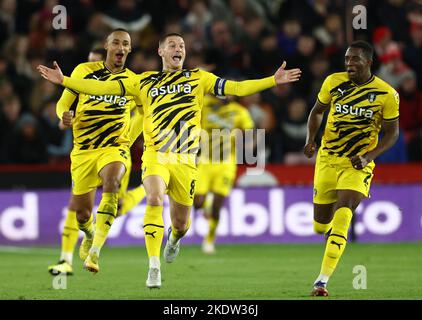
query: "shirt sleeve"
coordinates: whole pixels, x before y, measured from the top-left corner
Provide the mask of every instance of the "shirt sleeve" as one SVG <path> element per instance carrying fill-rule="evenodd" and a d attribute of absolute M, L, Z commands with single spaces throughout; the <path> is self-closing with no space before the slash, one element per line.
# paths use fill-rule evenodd
<path fill-rule="evenodd" d="M 204 83 L 205 89 L 205 93 L 210 93 L 216 96 L 224 97 L 225 95 L 242 96 L 252 95 L 253 94 L 267 89 L 272 87 L 276 85 L 274 76 L 272 76 L 260 79 L 240 81 L 236 81 L 228 80 L 218 77 L 211 73 L 205 71 L 201 71 L 205 79 Z"/>
<path fill-rule="evenodd" d="M 400 102 L 399 95 L 396 90 L 392 89 L 391 89 L 386 98 L 383 110 L 383 119 L 386 121 L 393 121 L 399 118 L 399 104 Z"/>
<path fill-rule="evenodd" d="M 131 77 L 124 79 L 115 80 L 111 81 L 102 81 L 90 79 L 79 79 L 65 76 L 62 83 L 63 86 L 72 90 L 86 94 L 95 95 L 110 95 L 131 96 L 140 95 L 138 82 L 138 76 Z"/>
<path fill-rule="evenodd" d="M 322 85 L 319 93 L 317 99 L 320 104 L 325 106 L 329 104 L 331 101 L 332 97 L 330 92 L 331 88 L 331 76 L 328 76 L 324 81 Z"/>
<path fill-rule="evenodd" d="M 69 111 L 72 105 L 77 98 L 78 97 L 78 93 L 76 93 L 65 88 L 65 89 L 62 94 L 56 105 L 56 113 L 59 119 L 62 119 L 62 116 L 63 112 Z"/>

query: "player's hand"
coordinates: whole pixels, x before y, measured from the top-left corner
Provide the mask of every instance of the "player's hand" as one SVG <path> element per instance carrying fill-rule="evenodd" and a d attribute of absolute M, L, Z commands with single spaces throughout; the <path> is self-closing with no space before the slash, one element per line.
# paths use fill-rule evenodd
<path fill-rule="evenodd" d="M 49 68 L 43 65 L 38 65 L 37 69 L 43 78 L 55 84 L 62 84 L 64 77 L 62 72 L 59 66 L 55 60 L 53 63 L 54 69 Z"/>
<path fill-rule="evenodd" d="M 286 61 L 283 61 L 283 63 L 281 67 L 276 71 L 274 75 L 275 79 L 277 85 L 298 81 L 301 75 L 301 70 L 297 68 L 289 70 L 285 70 L 286 65 Z"/>
<path fill-rule="evenodd" d="M 371 160 L 364 156 L 353 156 L 349 158 L 351 159 L 350 160 L 352 165 L 355 169 L 360 170 L 367 166 L 370 161 L 371 163 Z"/>
<path fill-rule="evenodd" d="M 63 112 L 62 117 L 61 124 L 63 126 L 59 128 L 63 129 L 67 129 L 72 127 L 73 115 L 74 115 L 73 111 L 65 111 L 67 112 Z M 59 125 L 60 127 L 60 124 Z"/>
<path fill-rule="evenodd" d="M 316 151 L 316 143 L 312 141 L 305 144 L 304 149 L 304 153 L 307 158 L 312 158 L 314 155 Z"/>

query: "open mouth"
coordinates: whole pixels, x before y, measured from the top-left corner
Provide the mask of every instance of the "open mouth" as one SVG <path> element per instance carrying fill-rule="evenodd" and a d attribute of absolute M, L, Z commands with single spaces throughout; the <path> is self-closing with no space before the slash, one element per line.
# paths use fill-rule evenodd
<path fill-rule="evenodd" d="M 116 56 L 118 59 L 122 59 L 124 55 L 123 53 L 117 53 Z"/>
<path fill-rule="evenodd" d="M 348 68 L 347 71 L 348 74 L 351 75 L 355 75 L 356 74 L 356 70 L 354 69 L 352 69 Z"/>
<path fill-rule="evenodd" d="M 176 55 L 172 57 L 173 61 L 178 62 L 180 62 L 182 58 L 182 56 L 180 55 Z"/>

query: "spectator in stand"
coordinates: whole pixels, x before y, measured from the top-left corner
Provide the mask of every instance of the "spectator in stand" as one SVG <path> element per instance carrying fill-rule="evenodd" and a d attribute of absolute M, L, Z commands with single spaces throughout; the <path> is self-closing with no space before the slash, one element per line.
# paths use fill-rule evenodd
<path fill-rule="evenodd" d="M 196 0 L 191 2 L 192 3 L 189 11 L 184 18 L 181 23 L 185 31 L 194 33 L 195 37 L 202 42 L 206 42 L 206 35 L 211 23 L 213 17 L 211 12 L 208 7 L 207 0 Z"/>
<path fill-rule="evenodd" d="M 324 25 L 319 27 L 314 30 L 314 35 L 319 42 L 323 44 L 324 48 L 323 51 L 325 55 L 331 62 L 331 67 L 335 70 L 341 70 L 344 65 L 344 57 L 345 35 L 342 25 L 342 20 L 339 14 L 329 14 L 325 20 Z"/>
<path fill-rule="evenodd" d="M 417 85 L 416 74 L 412 71 L 408 71 L 404 76 L 400 87 L 398 92 L 400 96 L 400 126 L 404 131 L 405 141 L 409 141 L 417 132 L 419 127 L 422 122 L 422 92 L 417 89 Z"/>
<path fill-rule="evenodd" d="M 412 24 L 410 31 L 411 41 L 404 49 L 403 57 L 405 62 L 413 69 L 418 76 L 417 82 L 419 90 L 422 90 L 422 58 L 421 60 L 422 54 L 422 14 L 420 23 L 416 23 Z"/>
<path fill-rule="evenodd" d="M 97 47 L 101 45 L 103 40 L 108 33 L 109 28 L 107 26 L 104 22 L 104 16 L 101 12 L 97 12 L 91 16 L 87 25 L 84 32 L 79 35 L 78 44 L 79 49 L 80 47 L 80 52 L 79 56 L 80 62 L 85 61 L 88 54 L 92 47 Z"/>
<path fill-rule="evenodd" d="M 277 33 L 269 31 L 264 31 L 260 38 L 259 46 L 252 56 L 252 63 L 255 70 L 256 74 L 268 75 L 272 73 L 273 66 L 277 64 L 283 56 L 283 53 L 278 46 L 277 41 Z M 288 58 L 285 59 L 288 60 Z"/>
<path fill-rule="evenodd" d="M 35 164 L 46 163 L 48 159 L 46 143 L 44 137 L 41 132 L 37 119 L 32 115 L 27 112 L 20 117 L 12 134 L 11 138 L 6 144 L 6 163 L 22 163 Z"/>
<path fill-rule="evenodd" d="M 391 85 L 393 88 L 398 89 L 407 73 L 410 71 L 409 67 L 403 62 L 402 57 L 401 51 L 396 43 L 391 42 L 386 48 L 386 49 L 380 57 L 381 64 L 376 74 L 379 77 Z"/>
<path fill-rule="evenodd" d="M 140 2 L 133 0 L 117 0 L 104 17 L 104 23 L 109 26 L 110 29 L 124 28 L 130 32 L 138 32 L 143 30 L 150 24 L 151 20 L 151 15 L 145 10 Z"/>
<path fill-rule="evenodd" d="M 0 50 L 3 46 L 5 41 L 15 32 L 16 8 L 16 0 L 1 0 L 0 3 Z"/>
<path fill-rule="evenodd" d="M 299 38 L 297 43 L 296 54 L 289 59 L 289 64 L 292 66 L 300 66 L 302 73 L 300 82 L 294 86 L 307 97 L 311 93 L 309 83 L 311 83 L 313 79 L 309 66 L 309 62 L 316 53 L 317 51 L 317 42 L 315 38 L 309 35 L 303 34 Z"/>
<path fill-rule="evenodd" d="M 273 109 L 271 105 L 262 101 L 261 94 L 257 93 L 249 96 L 240 97 L 239 100 L 240 104 L 244 106 L 248 109 L 250 115 L 257 129 L 264 129 L 265 133 L 266 153 L 265 152 L 266 162 L 272 155 L 273 145 L 271 145 L 277 141 L 275 134 L 275 115 Z"/>
<path fill-rule="evenodd" d="M 378 157 L 377 158 L 377 163 L 404 163 L 408 161 L 407 147 L 406 145 L 404 131 L 401 129 L 399 129 L 399 136 L 395 144 L 389 149 Z M 379 140 L 383 137 L 383 133 L 382 132 L 379 136 Z"/>
<path fill-rule="evenodd" d="M 409 161 L 416 161 L 421 162 L 422 160 L 422 124 L 420 124 L 420 126 L 414 137 L 409 141 L 408 146 Z"/>
<path fill-rule="evenodd" d="M 287 19 L 282 25 L 282 30 L 277 34 L 278 40 L 278 46 L 283 53 L 288 57 L 294 56 L 297 47 L 297 43 L 301 33 L 301 25 L 297 19 Z"/>
<path fill-rule="evenodd" d="M 49 158 L 49 163 L 60 161 L 64 157 L 68 156 L 72 148 L 72 134 L 71 130 L 61 130 L 59 127 L 59 120 L 56 113 L 56 105 L 57 99 L 52 97 L 45 105 L 41 115 L 40 122 L 40 128 L 45 138 L 47 145 L 47 151 Z"/>
<path fill-rule="evenodd" d="M 343 48 L 346 44 L 345 34 L 349 26 L 354 38 L 374 42 L 378 54 L 371 69 L 381 72 L 382 76 L 400 91 L 402 104 L 401 127 L 404 132 L 405 141 L 409 142 L 418 131 L 421 122 L 418 110 L 420 91 L 422 87 L 422 15 L 422 5 L 414 1 L 396 0 L 363 0 L 359 3 L 367 8 L 368 22 L 366 30 L 355 30 L 346 21 L 344 1 L 316 0 L 164 0 L 160 1 L 134 0 L 99 1 L 95 0 L 40 0 L 32 1 L 0 0 L 0 104 L 10 96 L 19 96 L 21 113 L 29 112 L 42 122 L 43 107 L 59 91 L 38 84 L 39 76 L 34 70 L 36 66 L 57 60 L 65 70 L 85 61 L 90 49 L 102 44 L 102 40 L 116 24 L 131 30 L 133 51 L 132 58 L 127 61 L 127 66 L 137 72 L 159 69 L 160 62 L 156 58 L 156 43 L 163 33 L 176 32 L 184 35 L 186 47 L 192 51 L 185 66 L 198 67 L 232 78 L 257 78 L 285 59 L 290 67 L 301 67 L 303 80 L 293 86 L 275 87 L 261 94 L 263 101 L 272 107 L 275 124 L 280 124 L 284 119 L 288 103 L 296 96 L 304 97 L 308 104 L 313 103 L 325 77 L 331 73 L 343 70 Z M 266 136 L 269 148 L 268 161 L 273 162 L 283 162 L 283 155 L 279 145 L 285 143 L 271 134 Z M 56 30 L 52 27 L 53 7 L 60 4 L 67 8 L 67 30 Z M 416 74 L 418 91 L 413 92 L 414 81 L 411 70 Z"/>
<path fill-rule="evenodd" d="M 388 27 L 392 33 L 392 37 L 398 41 L 404 41 L 408 39 L 408 22 L 406 18 L 406 13 L 408 4 L 413 1 L 399 0 L 388 0 L 374 1 L 372 0 L 367 2 L 370 9 L 368 9 L 368 16 L 373 13 L 371 17 L 375 16 L 374 19 L 379 24 Z"/>
<path fill-rule="evenodd" d="M 321 54 L 322 55 L 317 55 L 313 57 L 313 58 L 310 62 L 309 69 L 313 80 L 308 83 L 308 85 L 310 94 L 308 99 L 310 103 L 315 99 L 325 78 L 329 74 L 330 68 L 330 62 L 325 56 Z"/>
<path fill-rule="evenodd" d="M 74 70 L 74 66 L 78 64 L 78 58 L 75 49 L 76 40 L 72 33 L 63 30 L 56 35 L 54 39 L 54 46 L 48 49 L 46 53 L 46 61 L 57 61 L 61 66 L 62 71 L 69 74 Z"/>
<path fill-rule="evenodd" d="M 5 79 L 0 79 L 0 104 L 7 98 L 13 95 L 14 95 L 13 87 L 11 83 Z"/>
<path fill-rule="evenodd" d="M 235 42 L 233 35 L 228 23 L 225 20 L 219 19 L 212 22 L 210 30 L 211 40 L 210 47 L 207 48 L 206 53 L 206 59 L 208 63 L 214 64 L 218 67 L 214 72 L 218 74 L 224 74 L 228 77 L 232 77 L 233 78 L 241 76 L 242 62 L 242 54 L 244 53 L 239 43 Z"/>
<path fill-rule="evenodd" d="M 37 116 L 40 116 L 45 105 L 49 101 L 53 99 L 58 100 L 59 92 L 56 86 L 52 85 L 51 83 L 47 84 L 41 79 L 37 79 L 39 80 L 35 83 L 31 93 L 30 94 L 30 109 L 31 113 Z"/>
<path fill-rule="evenodd" d="M 307 158 L 303 153 L 303 146 L 306 140 L 307 130 L 308 107 L 305 99 L 301 98 L 295 98 L 289 102 L 287 106 L 286 111 L 279 125 L 281 146 L 283 153 L 283 162 L 287 165 L 310 164 L 314 163 L 314 159 Z"/>
<path fill-rule="evenodd" d="M 18 97 L 13 95 L 3 97 L 2 101 L 0 104 L 0 163 L 8 162 L 7 146 L 12 138 L 15 129 L 21 112 L 21 104 Z"/>

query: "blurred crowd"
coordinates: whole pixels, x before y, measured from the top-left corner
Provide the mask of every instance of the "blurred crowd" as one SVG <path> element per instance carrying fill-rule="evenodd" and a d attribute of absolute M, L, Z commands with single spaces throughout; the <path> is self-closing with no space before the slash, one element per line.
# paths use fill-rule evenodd
<path fill-rule="evenodd" d="M 126 65 L 135 72 L 161 69 L 161 63 L 156 52 L 158 40 L 163 33 L 174 32 L 183 33 L 187 49 L 186 68 L 200 67 L 227 78 L 240 80 L 271 75 L 286 59 L 288 68 L 299 67 L 303 73 L 300 82 L 243 98 L 238 101 L 249 109 L 257 128 L 266 129 L 266 158 L 271 163 L 299 164 L 308 163 L 302 153 L 306 135 L 306 121 L 324 79 L 328 74 L 344 70 L 344 54 L 348 42 L 354 39 L 363 39 L 373 44 L 376 51 L 373 72 L 396 88 L 401 96 L 400 115 L 400 137 L 395 147 L 381 157 L 378 162 L 399 162 L 422 161 L 422 5 L 417 1 L 387 0 L 354 1 L 332 0 L 154 0 L 78 0 L 0 0 L 0 163 L 53 163 L 67 160 L 72 147 L 72 133 L 59 129 L 54 106 L 63 90 L 41 79 L 35 68 L 39 64 L 51 65 L 55 59 L 68 76 L 76 65 L 87 60 L 88 52 L 95 47 L 101 46 L 107 34 L 114 28 L 122 27 L 130 31 L 133 50 Z M 352 7 L 356 3 L 367 8 L 367 29 L 353 30 L 352 25 Z M 52 22 L 54 17 L 53 8 L 63 4 L 67 13 L 67 29 L 54 30 Z"/>

